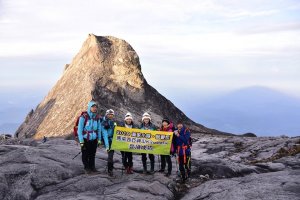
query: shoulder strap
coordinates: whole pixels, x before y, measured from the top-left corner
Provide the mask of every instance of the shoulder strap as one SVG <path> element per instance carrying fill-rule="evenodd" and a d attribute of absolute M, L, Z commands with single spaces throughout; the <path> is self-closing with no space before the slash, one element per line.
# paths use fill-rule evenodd
<path fill-rule="evenodd" d="M 185 128 L 184 135 L 185 135 L 188 130 L 189 132 L 189 129 L 187 128 Z"/>
<path fill-rule="evenodd" d="M 97 114 L 95 118 L 96 120 L 100 120 L 101 123 L 103 119 L 100 115 Z"/>
<path fill-rule="evenodd" d="M 191 133 L 190 134 L 190 138 L 188 140 L 189 145 L 188 143 L 188 145 L 192 146 L 192 142 Z M 190 132 L 191 131 L 187 128 L 186 128 L 184 133 L 184 137 L 186 133 L 186 131 L 188 131 Z M 185 138 L 186 138 L 187 137 L 185 137 Z"/>
<path fill-rule="evenodd" d="M 89 118 L 89 116 L 87 112 L 82 112 L 81 116 L 83 116 L 85 120 L 84 123 L 84 127 L 85 127 Z"/>

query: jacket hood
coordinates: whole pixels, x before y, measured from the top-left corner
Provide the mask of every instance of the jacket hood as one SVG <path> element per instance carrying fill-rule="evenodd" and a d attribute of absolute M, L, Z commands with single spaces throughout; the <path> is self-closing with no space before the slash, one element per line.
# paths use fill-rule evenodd
<path fill-rule="evenodd" d="M 92 113 L 91 111 L 91 107 L 94 105 L 96 105 L 98 104 L 94 101 L 90 101 L 88 104 L 88 110 L 87 111 L 90 117 L 92 117 L 96 116 L 96 113 Z"/>

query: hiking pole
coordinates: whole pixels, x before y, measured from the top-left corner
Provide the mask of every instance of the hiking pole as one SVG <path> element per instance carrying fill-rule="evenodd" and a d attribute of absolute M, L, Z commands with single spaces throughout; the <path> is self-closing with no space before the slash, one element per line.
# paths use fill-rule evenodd
<path fill-rule="evenodd" d="M 188 159 L 187 163 L 185 165 L 185 170 L 186 168 L 185 173 L 187 178 L 190 178 L 191 170 L 191 150 L 190 153 L 187 159 Z"/>
<path fill-rule="evenodd" d="M 122 158 L 122 165 L 121 169 L 122 175 L 123 176 L 124 169 L 124 165 L 125 157 L 124 159 L 125 155 L 122 153 L 124 152 L 121 152 Z"/>
<path fill-rule="evenodd" d="M 159 156 L 158 154 L 158 159 L 159 171 L 161 168 L 160 155 Z"/>
<path fill-rule="evenodd" d="M 190 165 L 191 163 L 191 157 L 188 158 L 188 160 L 186 168 L 187 166 L 186 174 L 187 172 L 187 177 L 190 178 L 189 175 L 190 177 L 191 169 Z"/>
<path fill-rule="evenodd" d="M 191 170 L 192 166 L 191 162 L 192 158 L 192 153 L 190 150 L 190 153 L 188 165 L 189 172 L 191 175 Z"/>
<path fill-rule="evenodd" d="M 81 154 L 81 150 L 79 153 L 72 158 L 72 161 L 74 159 Z"/>

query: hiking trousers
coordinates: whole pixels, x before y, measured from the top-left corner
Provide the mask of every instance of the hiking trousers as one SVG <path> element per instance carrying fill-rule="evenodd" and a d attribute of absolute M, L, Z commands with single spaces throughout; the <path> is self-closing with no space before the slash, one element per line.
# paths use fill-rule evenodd
<path fill-rule="evenodd" d="M 113 169 L 113 162 L 114 150 L 110 150 L 108 153 L 107 166 L 108 171 L 112 171 Z M 113 140 L 109 139 L 109 147 L 111 148 L 112 141 Z"/>
<path fill-rule="evenodd" d="M 161 170 L 165 170 L 166 164 L 167 161 L 168 165 L 168 173 L 171 173 L 172 169 L 172 165 L 171 156 L 169 155 L 161 155 Z"/>
<path fill-rule="evenodd" d="M 152 172 L 154 170 L 155 158 L 153 154 L 148 154 L 149 160 L 150 158 L 150 164 Z M 143 168 L 147 170 L 147 154 L 143 153 L 142 154 L 142 158 Z"/>
<path fill-rule="evenodd" d="M 82 161 L 85 169 L 95 170 L 95 158 L 97 146 L 97 140 L 93 140 L 87 141 L 85 138 L 84 141 L 84 145 L 81 149 L 82 153 Z"/>
<path fill-rule="evenodd" d="M 132 153 L 133 152 L 127 152 L 121 151 L 122 157 L 122 161 L 125 168 L 132 167 L 133 167 L 133 163 L 132 158 L 133 160 Z"/>

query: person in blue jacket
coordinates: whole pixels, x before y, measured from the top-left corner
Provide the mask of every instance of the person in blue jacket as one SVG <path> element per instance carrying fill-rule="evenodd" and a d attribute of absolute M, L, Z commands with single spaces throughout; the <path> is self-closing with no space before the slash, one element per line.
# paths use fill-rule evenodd
<path fill-rule="evenodd" d="M 151 122 L 151 117 L 149 113 L 145 112 L 142 117 L 142 123 L 140 127 L 140 129 L 145 130 L 156 130 L 156 128 Z M 153 174 L 154 172 L 155 158 L 153 154 L 148 154 L 148 156 L 150 160 L 150 173 Z M 147 174 L 147 154 L 145 153 L 140 154 L 142 155 L 143 171 L 144 174 Z"/>
<path fill-rule="evenodd" d="M 186 182 L 185 181 L 189 176 L 190 178 L 191 166 L 191 137 L 189 129 L 185 127 L 181 121 L 180 120 L 177 124 L 177 131 L 176 129 L 174 133 L 175 141 L 175 149 L 178 156 L 178 160 L 180 173 L 182 182 Z"/>
<path fill-rule="evenodd" d="M 82 115 L 79 119 L 78 126 L 78 138 L 80 143 L 82 154 L 82 160 L 84 167 L 86 173 L 97 172 L 96 168 L 95 167 L 95 157 L 97 146 L 97 145 L 102 143 L 101 142 L 99 135 L 99 121 L 97 113 L 97 109 L 98 107 L 96 102 L 92 101 L 88 102 L 88 107 L 86 116 Z"/>
<path fill-rule="evenodd" d="M 110 110 L 107 110 L 105 116 L 100 124 L 100 134 L 99 138 L 103 138 L 105 148 L 108 154 L 108 159 L 107 164 L 108 174 L 109 176 L 113 176 L 113 162 L 114 150 L 111 150 L 112 141 L 114 132 L 114 129 L 117 124 L 116 123 L 114 120 L 114 116 L 115 114 L 113 110 L 112 109 L 108 109 Z"/>

